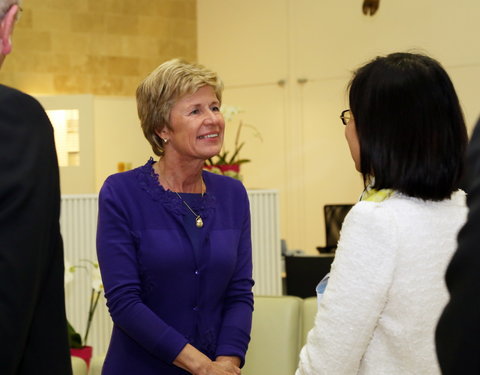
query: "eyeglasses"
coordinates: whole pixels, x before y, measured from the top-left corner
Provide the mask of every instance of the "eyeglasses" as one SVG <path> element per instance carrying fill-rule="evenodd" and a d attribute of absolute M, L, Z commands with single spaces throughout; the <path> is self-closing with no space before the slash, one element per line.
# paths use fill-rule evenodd
<path fill-rule="evenodd" d="M 343 124 L 343 125 L 347 125 L 347 124 L 350 120 L 352 118 L 351 111 L 350 109 L 346 109 L 341 112 L 340 118 Z"/>

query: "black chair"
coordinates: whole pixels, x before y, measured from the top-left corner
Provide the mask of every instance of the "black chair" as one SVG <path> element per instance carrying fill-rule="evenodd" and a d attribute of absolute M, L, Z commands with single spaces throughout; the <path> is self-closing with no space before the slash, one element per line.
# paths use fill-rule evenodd
<path fill-rule="evenodd" d="M 345 217 L 353 206 L 353 204 L 333 204 L 329 205 L 324 205 L 324 213 L 326 244 L 324 247 L 320 246 L 315 248 L 321 253 L 331 253 L 335 252 L 339 238 L 342 225 Z"/>
<path fill-rule="evenodd" d="M 330 266 L 335 256 L 331 256 L 285 256 L 285 269 L 286 273 L 285 288 L 285 294 L 296 296 L 303 298 L 314 296 L 316 296 L 316 286 L 330 270 Z"/>
<path fill-rule="evenodd" d="M 286 251 L 286 243 L 284 243 L 285 251 L 284 253 L 286 277 L 285 282 L 285 294 L 304 298 L 312 296 L 316 296 L 316 286 L 330 270 L 330 266 L 334 259 L 334 253 L 336 249 L 342 224 L 345 217 L 354 204 L 336 204 L 334 205 L 324 205 L 324 211 L 325 225 L 326 247 L 317 247 L 317 250 L 324 256 L 295 256 L 294 252 Z"/>

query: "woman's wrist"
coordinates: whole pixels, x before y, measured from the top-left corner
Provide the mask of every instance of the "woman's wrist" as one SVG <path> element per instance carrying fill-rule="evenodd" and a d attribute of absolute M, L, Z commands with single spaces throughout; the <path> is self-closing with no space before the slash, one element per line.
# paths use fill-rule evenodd
<path fill-rule="evenodd" d="M 174 360 L 173 364 L 189 372 L 194 375 L 203 375 L 207 373 L 207 368 L 211 365 L 212 361 L 205 355 L 189 344 L 187 344 L 178 355 Z"/>
<path fill-rule="evenodd" d="M 239 357 L 233 356 L 218 356 L 217 358 L 216 356 L 216 361 L 221 362 L 229 362 L 238 367 L 240 366 L 241 361 Z"/>

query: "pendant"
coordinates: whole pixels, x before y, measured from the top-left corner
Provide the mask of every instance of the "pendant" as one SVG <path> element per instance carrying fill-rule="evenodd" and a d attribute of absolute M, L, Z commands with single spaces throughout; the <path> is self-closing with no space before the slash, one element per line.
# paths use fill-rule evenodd
<path fill-rule="evenodd" d="M 202 228 L 204 224 L 203 225 L 203 221 L 202 218 L 198 215 L 196 218 L 196 227 L 198 228 Z"/>

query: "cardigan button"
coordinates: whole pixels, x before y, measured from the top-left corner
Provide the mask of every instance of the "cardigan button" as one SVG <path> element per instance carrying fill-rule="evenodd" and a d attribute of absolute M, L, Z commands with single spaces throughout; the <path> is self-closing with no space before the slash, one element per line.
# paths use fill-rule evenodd
<path fill-rule="evenodd" d="M 196 273 L 194 274 L 198 276 L 199 275 L 199 271 L 197 270 L 196 269 L 194 273 Z"/>
<path fill-rule="evenodd" d="M 198 306 L 194 306 L 193 310 L 196 311 L 200 310 L 199 309 Z"/>

